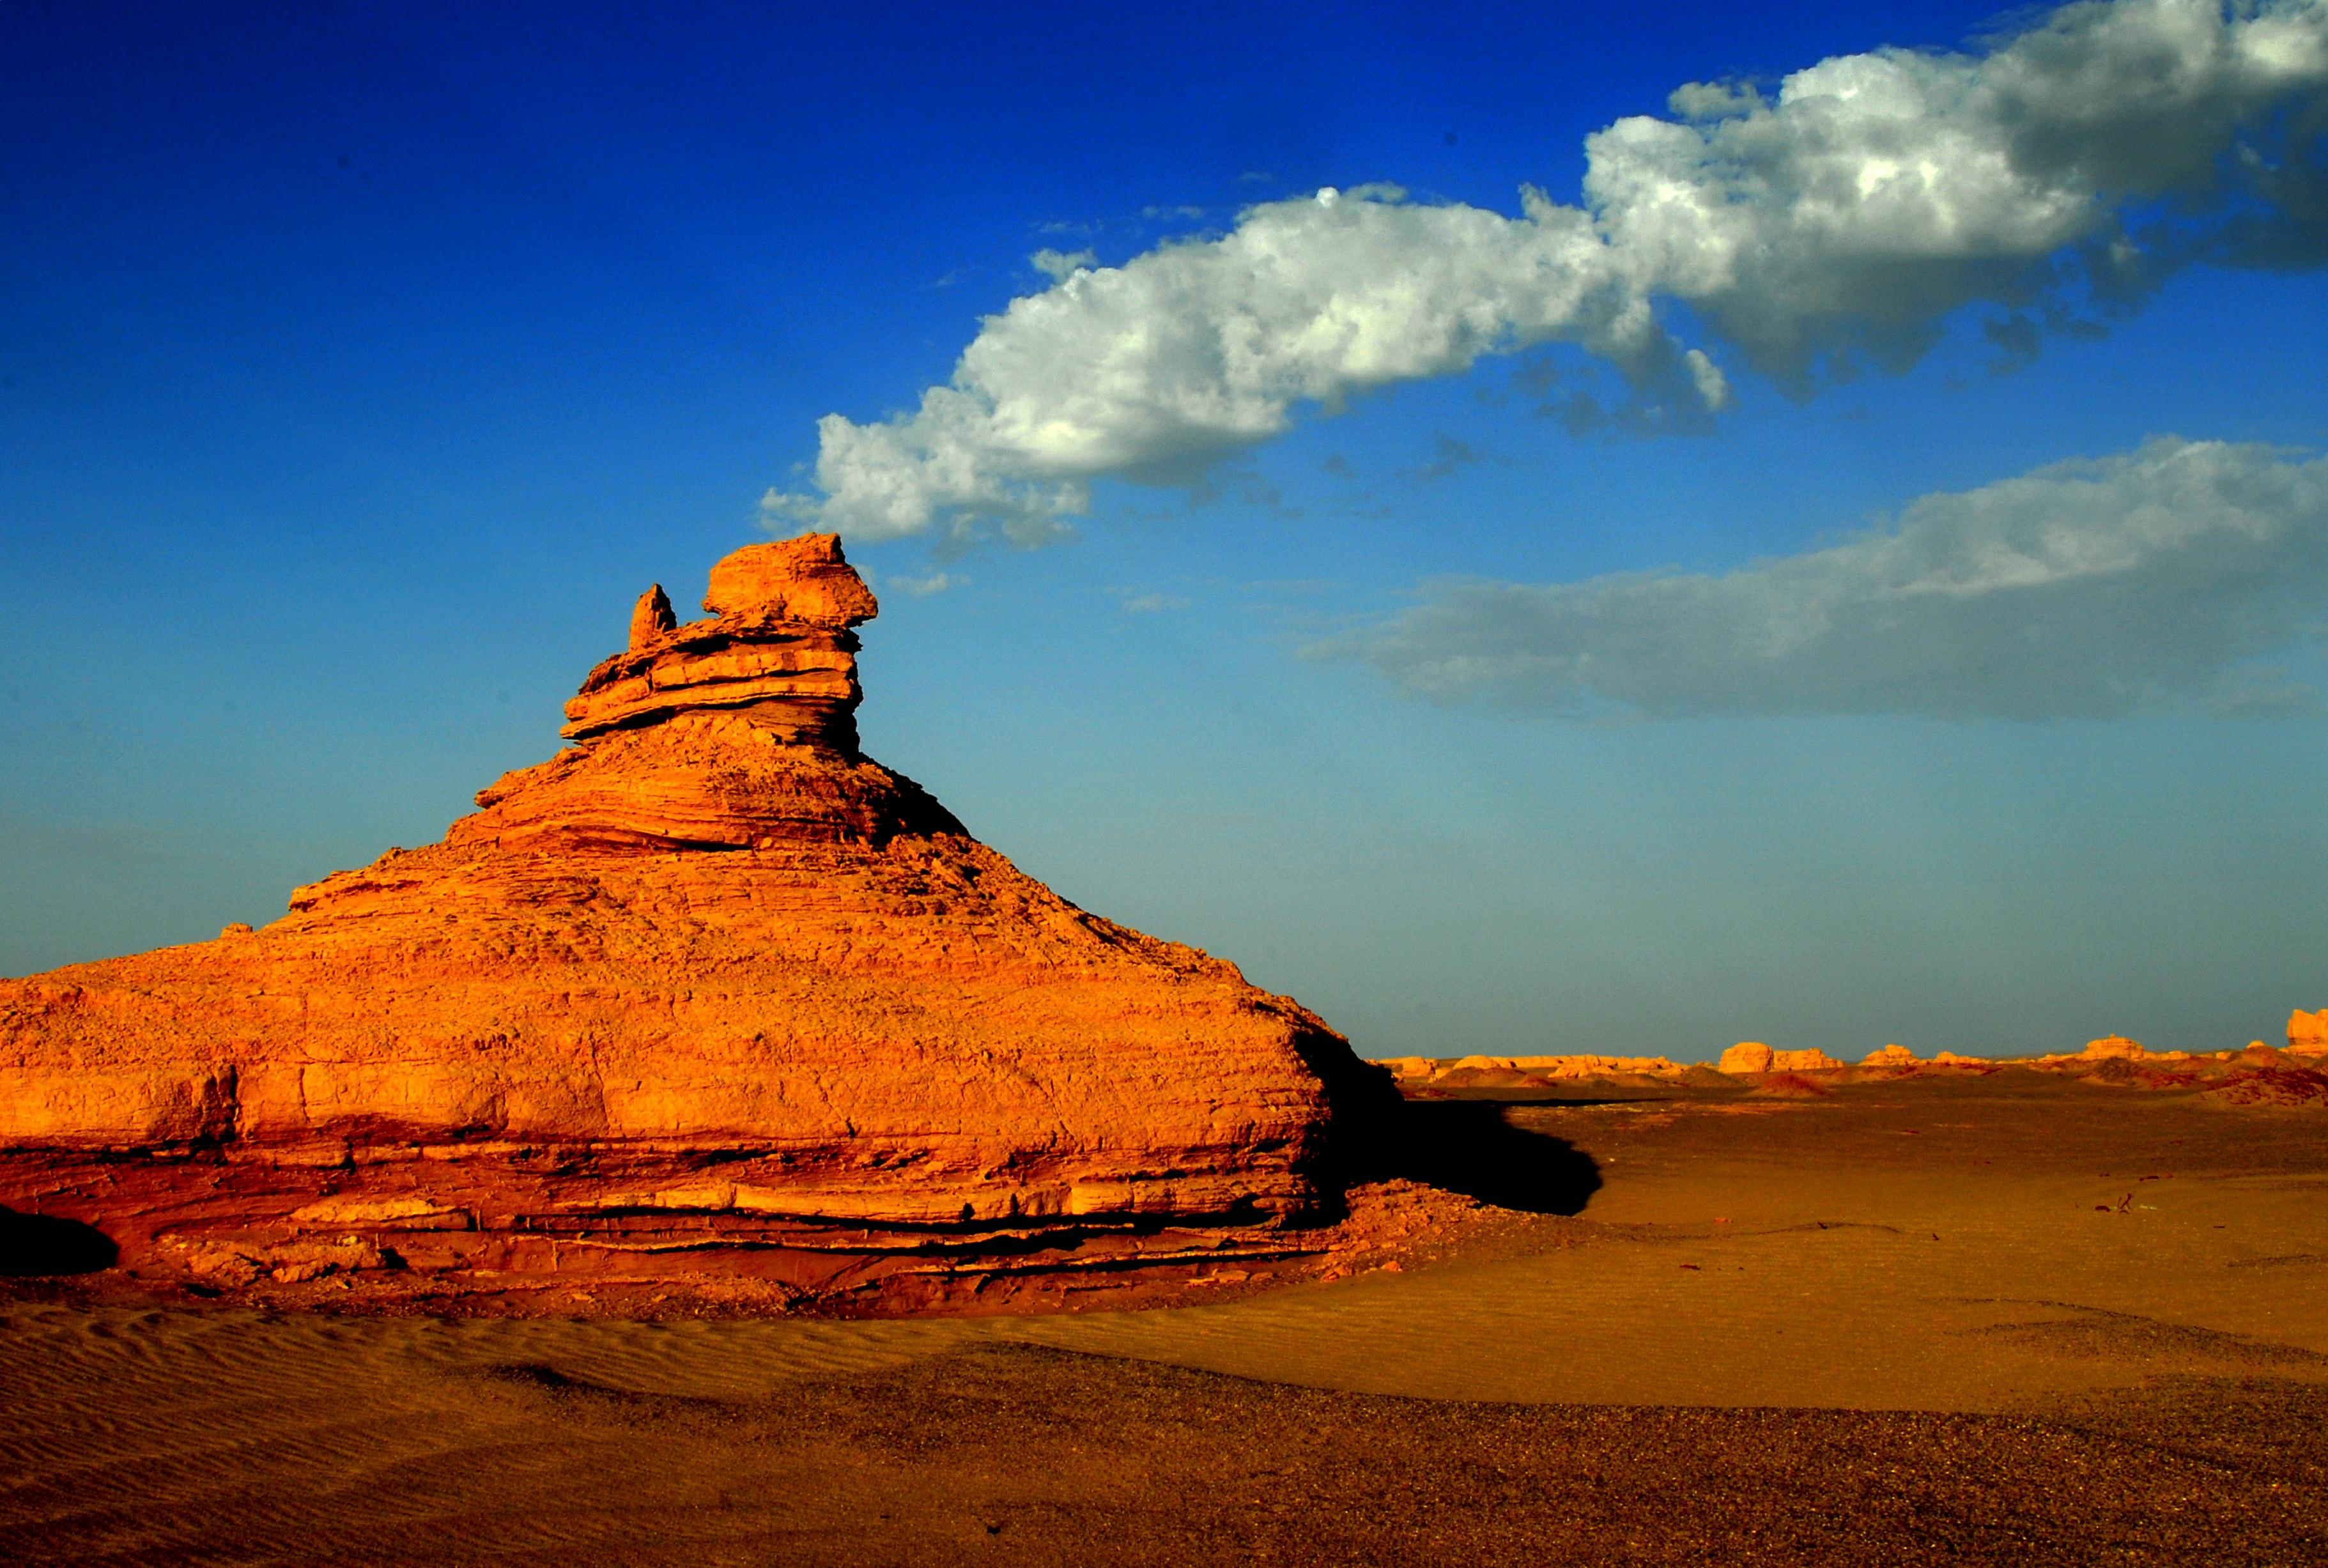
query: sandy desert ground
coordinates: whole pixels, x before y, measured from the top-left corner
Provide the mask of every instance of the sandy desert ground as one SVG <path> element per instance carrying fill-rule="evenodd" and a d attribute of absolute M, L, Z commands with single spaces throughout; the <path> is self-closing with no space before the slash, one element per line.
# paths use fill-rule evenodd
<path fill-rule="evenodd" d="M 352 1316 L 147 1306 L 107 1296 L 100 1275 L 12 1281 L 0 1319 L 0 1554 L 21 1563 L 2307 1563 L 2328 1555 L 2328 1123 L 2317 1108 L 2229 1107 L 2200 1094 L 2014 1071 L 1848 1083 L 1804 1099 L 1676 1085 L 1620 1097 L 1445 1099 L 1414 1107 L 1423 1176 L 1487 1201 L 1462 1224 L 1422 1231 L 1349 1278 L 1285 1285 L 1227 1273 L 1177 1289 L 1190 1305 L 1127 1311 L 1064 1298 L 1046 1310 L 892 1320 Z"/>

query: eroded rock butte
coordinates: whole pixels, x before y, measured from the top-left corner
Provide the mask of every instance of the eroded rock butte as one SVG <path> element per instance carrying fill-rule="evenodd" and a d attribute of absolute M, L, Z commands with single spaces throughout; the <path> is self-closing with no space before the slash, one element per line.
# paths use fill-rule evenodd
<path fill-rule="evenodd" d="M 2310 1055 L 2328 1055 L 2328 1008 L 2309 1013 L 2298 1008 L 2292 1011 L 2286 1033 L 2289 1051 Z"/>
<path fill-rule="evenodd" d="M 210 941 L 0 982 L 0 1202 L 98 1225 L 134 1267 L 179 1271 L 214 1290 L 322 1285 L 432 1292 L 725 1282 L 752 1300 L 838 1297 L 1039 1265 L 1061 1269 L 1283 1250 L 1281 1226 L 1335 1200 L 1337 1131 L 1393 1091 L 1315 1014 L 1247 984 L 1234 965 L 1084 912 L 978 842 L 929 793 L 858 753 L 857 634 L 878 606 L 831 535 L 744 549 L 713 568 L 705 619 L 680 625 L 659 587 L 639 600 L 625 649 L 594 669 L 568 709 L 569 748 L 489 785 L 442 840 L 297 889 L 285 919 Z"/>

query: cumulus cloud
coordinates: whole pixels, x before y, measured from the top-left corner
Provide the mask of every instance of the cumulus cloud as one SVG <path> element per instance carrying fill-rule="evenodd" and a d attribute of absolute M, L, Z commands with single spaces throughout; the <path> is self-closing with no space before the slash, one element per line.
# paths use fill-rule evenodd
<path fill-rule="evenodd" d="M 1367 662 L 1406 693 L 1447 703 L 1477 699 L 1554 716 L 1913 713 L 1947 718 L 2106 718 L 2172 711 L 2282 712 L 2314 707 L 2311 690 L 2259 662 L 2318 649 L 2328 624 L 2328 457 L 2300 461 L 2271 447 L 2158 437 L 2131 454 L 2062 463 L 1969 492 L 1925 496 L 1888 526 L 1831 547 L 1718 575 L 1627 573 L 1552 586 L 1468 581 L 1443 585 L 1413 611 L 1310 652 Z"/>
<path fill-rule="evenodd" d="M 1758 366 L 1799 383 L 1817 358 L 1863 352 L 1896 364 L 1928 348 L 1944 318 L 1967 303 L 2107 309 L 2132 299 L 2167 268 L 2202 254 L 2215 260 L 2267 262 L 2285 235 L 2264 216 L 2317 217 L 2320 138 L 2328 112 L 2328 5 L 2312 0 L 2225 7 L 2215 0 L 2124 0 L 2068 6 L 1982 56 L 1889 50 L 1832 59 L 1784 79 L 1775 95 L 1694 83 L 1672 94 L 1673 119 L 1631 117 L 1589 138 L 1585 195 L 1605 235 L 1642 287 L 1685 298 Z"/>
<path fill-rule="evenodd" d="M 1572 344 L 1618 368 L 1630 385 L 1629 429 L 1698 428 L 1732 400 L 1731 382 L 1708 350 L 1676 340 L 1655 314 L 1659 300 L 1680 300 L 1748 362 L 1802 391 L 1826 368 L 1910 362 L 1965 306 L 1990 308 L 1992 343 L 2023 358 L 2040 336 L 2129 306 L 2167 270 L 2191 261 L 2305 266 L 2328 258 L 2328 0 L 2122 0 L 2068 6 L 1974 54 L 1885 50 L 1831 59 L 1787 78 L 1774 90 L 1691 83 L 1672 95 L 1669 117 L 1631 117 L 1590 137 L 1582 207 L 1524 187 L 1516 217 L 1460 203 L 1417 203 L 1388 185 L 1256 204 L 1224 235 L 1170 241 L 1112 268 L 1048 251 L 1053 285 L 985 319 L 946 384 L 928 389 L 914 410 L 863 425 L 837 413 L 821 419 L 813 488 L 764 497 L 771 523 L 804 521 L 872 540 L 939 530 L 962 539 L 990 526 L 1020 543 L 1043 542 L 1087 509 L 1094 480 L 1176 484 L 1372 389 L 1463 371 L 1485 356 L 1554 342 Z"/>
<path fill-rule="evenodd" d="M 1718 403 L 1727 396 L 1720 373 L 1702 352 L 1672 346 L 1642 298 L 1610 270 L 1608 249 L 1585 214 L 1531 193 L 1528 216 L 1514 221 L 1471 206 L 1413 204 L 1389 190 L 1328 192 L 1247 210 L 1234 230 L 1216 239 L 1165 245 L 1120 267 L 1079 270 L 987 321 L 946 385 L 927 390 L 915 413 L 866 426 L 832 414 L 820 421 L 819 496 L 770 493 L 767 512 L 872 540 L 990 521 L 1018 542 L 1039 542 L 1088 506 L 1088 484 L 1098 476 L 1187 482 L 1220 458 L 1287 430 L 1300 404 L 1334 405 L 1371 388 L 1461 371 L 1494 350 L 1556 339 L 1577 342 L 1632 371 L 1643 385 L 1677 383 L 1688 397 Z"/>

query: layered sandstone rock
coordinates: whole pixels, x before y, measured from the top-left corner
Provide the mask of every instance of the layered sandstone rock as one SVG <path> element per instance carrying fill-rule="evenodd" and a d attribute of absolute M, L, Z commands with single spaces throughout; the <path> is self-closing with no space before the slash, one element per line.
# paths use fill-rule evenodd
<path fill-rule="evenodd" d="M 1331 1137 L 1355 1104 L 1388 1092 L 1321 1019 L 1197 950 L 1148 937 L 1072 906 L 977 841 L 927 793 L 856 752 L 856 626 L 877 606 L 830 535 L 744 549 L 714 568 L 706 620 L 677 625 L 659 587 L 633 614 L 629 647 L 593 670 L 568 710 L 573 746 L 490 785 L 443 840 L 298 889 L 286 917 L 259 930 L 0 984 L 0 1146 L 63 1160 L 77 1151 L 145 1150 L 181 1158 L 189 1188 L 240 1184 L 249 1202 L 173 1209 L 169 1183 L 146 1186 L 153 1214 L 193 1213 L 220 1235 L 268 1225 L 277 1249 L 341 1236 L 358 1248 L 418 1229 L 449 1273 L 516 1268 L 526 1238 L 563 1238 L 569 1261 L 599 1247 L 652 1274 L 697 1253 L 807 1246 L 841 1226 L 872 1256 L 914 1226 L 1023 1248 L 1059 1227 L 1263 1225 L 1310 1211 L 1337 1190 Z M 257 1272 L 271 1258 L 180 1227 L 154 1232 L 189 1259 L 232 1254 Z M 47 1207 L 118 1230 L 120 1216 L 57 1187 Z"/>
<path fill-rule="evenodd" d="M 652 587 L 634 610 L 627 648 L 593 669 L 567 709 L 566 738 L 579 740 L 655 723 L 686 712 L 734 711 L 781 741 L 852 756 L 856 748 L 854 713 L 862 695 L 855 672 L 859 642 L 850 628 L 875 616 L 875 597 L 843 559 L 837 535 L 810 536 L 738 550 L 715 566 L 703 607 L 715 618 L 679 626 L 660 585 Z"/>
<path fill-rule="evenodd" d="M 2328 1055 L 2328 1008 L 2308 1013 L 2300 1009 L 2292 1011 L 2286 1032 L 2289 1051 L 2306 1055 Z"/>

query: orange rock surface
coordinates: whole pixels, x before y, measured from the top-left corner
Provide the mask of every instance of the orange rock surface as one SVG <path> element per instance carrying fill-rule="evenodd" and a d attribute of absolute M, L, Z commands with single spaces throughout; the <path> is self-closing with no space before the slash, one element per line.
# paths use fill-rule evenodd
<path fill-rule="evenodd" d="M 2299 1009 L 2292 1011 L 2286 1032 L 2289 1051 L 2309 1055 L 2328 1054 L 2328 1008 L 2310 1013 Z"/>
<path fill-rule="evenodd" d="M 0 983 L 0 1148 L 51 1153 L 137 1149 L 184 1159 L 190 1184 L 230 1171 L 263 1202 L 202 1210 L 213 1232 L 271 1224 L 275 1247 L 217 1267 L 231 1283 L 307 1235 L 376 1247 L 388 1232 L 445 1231 L 451 1269 L 509 1267 L 519 1240 L 544 1235 L 616 1249 L 767 1247 L 817 1226 L 947 1227 L 1028 1236 L 1053 1225 L 1261 1225 L 1303 1214 L 1336 1194 L 1335 1118 L 1389 1090 L 1315 1014 L 1247 984 L 1233 965 L 1082 911 L 981 845 L 922 788 L 856 752 L 856 625 L 877 607 L 831 535 L 745 549 L 713 569 L 707 620 L 676 626 L 659 587 L 633 614 L 629 647 L 593 670 L 568 710 L 572 747 L 492 784 L 443 840 L 296 890 L 287 916 L 260 930 Z M 156 1229 L 197 1271 L 226 1244 Z M 147 1182 L 147 1200 L 166 1219 L 170 1195 Z M 63 1186 L 49 1207 L 76 1213 Z"/>
<path fill-rule="evenodd" d="M 1718 1062 L 1718 1070 L 1726 1074 L 1795 1073 L 1839 1070 L 1846 1065 L 1816 1048 L 1796 1050 L 1776 1050 L 1762 1042 L 1741 1042 L 1725 1050 Z"/>
<path fill-rule="evenodd" d="M 587 739 L 616 730 L 656 725 L 682 712 L 738 712 L 779 741 L 850 757 L 856 754 L 854 712 L 862 696 L 855 673 L 859 640 L 850 628 L 873 617 L 878 608 L 873 596 L 842 558 L 837 535 L 810 535 L 780 543 L 746 547 L 716 565 L 704 606 L 715 618 L 678 626 L 660 584 L 651 588 L 634 610 L 627 646 L 593 670 L 567 708 L 566 738 Z"/>

